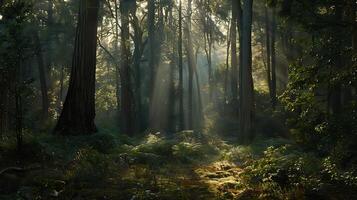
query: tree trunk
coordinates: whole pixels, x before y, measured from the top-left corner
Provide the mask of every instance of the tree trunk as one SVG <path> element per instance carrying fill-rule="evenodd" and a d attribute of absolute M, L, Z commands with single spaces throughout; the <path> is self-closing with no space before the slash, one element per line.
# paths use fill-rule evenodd
<path fill-rule="evenodd" d="M 232 11 L 231 30 L 231 70 L 231 82 L 232 98 L 232 102 L 236 105 L 238 97 L 238 71 L 237 52 L 237 47 L 236 43 L 237 39 L 237 30 L 238 8 L 238 4 L 237 0 L 232 0 Z"/>
<path fill-rule="evenodd" d="M 175 124 L 175 81 L 174 83 L 175 75 L 175 68 L 177 64 L 176 59 L 177 59 L 176 55 L 177 51 L 176 46 L 176 31 L 175 27 L 173 23 L 173 12 L 171 8 L 169 11 L 169 25 L 170 29 L 169 36 L 169 42 L 172 46 L 172 51 L 170 57 L 171 57 L 170 62 L 169 77 L 169 81 L 170 83 L 169 90 L 168 111 L 168 115 L 167 113 L 168 118 L 168 122 L 167 129 L 168 132 L 172 133 L 176 131 Z"/>
<path fill-rule="evenodd" d="M 192 43 L 191 32 L 191 24 L 192 4 L 192 0 L 188 0 L 187 16 L 187 20 L 185 28 L 186 44 L 186 49 L 188 65 L 188 125 L 187 129 L 193 129 L 193 84 L 194 66 L 195 62 L 194 61 L 194 55 Z"/>
<path fill-rule="evenodd" d="M 120 89 L 121 91 L 120 78 L 120 64 L 115 58 L 115 81 L 116 89 L 117 113 L 119 117 L 120 115 L 120 110 L 121 112 L 120 106 L 121 108 L 121 102 L 120 97 L 121 99 L 121 94 Z M 119 23 L 119 12 L 117 0 L 114 0 L 114 9 L 115 27 L 115 32 L 114 45 L 115 53 L 117 54 L 119 51 L 119 28 L 120 30 Z"/>
<path fill-rule="evenodd" d="M 196 84 L 197 94 L 197 110 L 198 112 L 194 119 L 195 121 L 195 127 L 193 127 L 197 130 L 201 130 L 202 129 L 203 119 L 204 121 L 203 110 L 202 102 L 201 91 L 199 77 L 197 69 L 197 56 L 198 50 L 197 48 L 194 65 L 193 72 L 195 75 Z"/>
<path fill-rule="evenodd" d="M 208 68 L 208 75 L 209 95 L 209 100 L 213 99 L 212 98 L 213 92 L 213 80 L 212 61 L 212 53 L 213 39 L 213 35 L 211 19 L 211 12 L 207 0 L 204 0 L 203 3 L 201 1 L 200 4 L 203 8 L 204 9 L 200 9 L 200 13 L 202 20 L 203 18 L 203 23 L 204 43 L 204 48 L 206 56 Z"/>
<path fill-rule="evenodd" d="M 97 35 L 99 0 L 81 0 L 76 34 L 74 54 L 73 55 L 72 67 L 68 91 L 61 115 L 54 132 L 65 135 L 74 134 L 74 135 L 83 134 L 89 134 L 97 131 L 94 123 L 95 113 L 95 81 L 96 59 Z"/>
<path fill-rule="evenodd" d="M 230 25 L 228 25 L 227 36 L 227 40 L 226 57 L 226 67 L 225 71 L 224 88 L 224 95 L 225 99 L 224 97 L 225 102 L 224 103 L 226 104 L 228 100 L 228 84 L 229 68 L 229 58 L 230 50 L 231 40 L 229 34 L 230 36 L 230 27 L 231 29 Z"/>
<path fill-rule="evenodd" d="M 142 40 L 142 31 L 140 30 L 138 18 L 136 17 L 135 13 L 133 13 L 133 17 L 134 21 L 133 25 L 134 33 L 134 46 L 135 46 L 133 55 L 133 59 L 132 64 L 133 62 L 133 68 L 135 71 L 135 82 L 136 112 L 136 131 L 140 132 L 141 130 L 142 132 L 142 123 L 143 119 L 142 108 L 141 87 L 141 79 L 142 79 L 140 67 L 142 54 L 143 54 L 143 50 L 144 48 Z"/>
<path fill-rule="evenodd" d="M 148 15 L 147 19 L 148 27 L 148 37 L 149 55 L 148 59 L 149 59 L 150 80 L 149 89 L 149 94 L 150 102 L 149 100 L 150 105 L 149 105 L 151 108 L 153 96 L 155 83 L 156 69 L 157 65 L 156 60 L 156 56 L 157 50 L 154 48 L 156 48 L 155 25 L 155 0 L 148 0 Z"/>
<path fill-rule="evenodd" d="M 276 47 L 275 43 L 276 33 L 276 8 L 273 8 L 272 16 L 272 20 L 271 25 L 272 23 L 271 40 L 271 75 L 272 73 L 271 80 L 271 99 L 272 107 L 274 110 L 277 102 L 277 96 L 276 92 L 277 88 L 276 87 L 277 83 L 276 78 Z"/>
<path fill-rule="evenodd" d="M 179 95 L 179 130 L 183 130 L 185 126 L 184 121 L 184 113 L 183 94 L 183 55 L 182 38 L 183 34 L 182 27 L 182 1 L 180 0 L 179 5 L 179 20 L 178 18 L 179 24 L 179 29 L 178 48 L 178 52 L 179 60 L 178 58 L 179 78 L 179 87 L 178 91 Z"/>
<path fill-rule="evenodd" d="M 122 0 L 120 5 L 121 17 L 121 56 L 121 70 L 122 74 L 121 79 L 121 128 L 123 133 L 130 135 L 132 135 L 134 130 L 133 121 L 133 109 L 132 101 L 133 103 L 132 94 L 131 84 L 130 61 L 130 52 L 129 29 L 129 8 L 130 6 L 128 1 Z"/>
<path fill-rule="evenodd" d="M 240 126 L 241 142 L 246 143 L 250 142 L 253 136 L 253 125 L 254 103 L 253 85 L 252 72 L 252 51 L 251 47 L 252 21 L 252 10 L 253 0 L 245 0 L 243 6 L 243 12 L 242 19 L 243 17 L 242 36 L 242 49 L 241 56 L 242 54 L 241 73 L 241 82 L 242 84 L 240 88 L 241 91 L 239 115 Z"/>
<path fill-rule="evenodd" d="M 267 75 L 267 81 L 269 92 L 270 96 L 272 92 L 271 75 L 271 44 L 270 40 L 271 36 L 270 21 L 268 7 L 266 4 L 265 9 L 265 21 L 266 39 L 266 51 Z"/>
<path fill-rule="evenodd" d="M 36 56 L 38 64 L 38 68 L 40 80 L 40 84 L 42 99 L 42 119 L 45 120 L 48 118 L 49 103 L 48 94 L 48 90 L 46 78 L 46 74 L 43 57 L 42 53 L 42 49 L 38 33 L 34 33 L 34 40 L 36 48 Z"/>

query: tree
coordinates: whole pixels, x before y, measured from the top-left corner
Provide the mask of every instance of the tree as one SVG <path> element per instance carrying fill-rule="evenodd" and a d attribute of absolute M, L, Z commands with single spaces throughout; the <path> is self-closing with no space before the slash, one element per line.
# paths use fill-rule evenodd
<path fill-rule="evenodd" d="M 252 33 L 252 10 L 253 0 L 244 0 L 243 6 L 242 25 L 242 32 L 241 54 L 242 58 L 240 78 L 241 79 L 240 92 L 240 102 L 239 117 L 240 133 L 241 141 L 245 143 L 250 141 L 253 135 L 253 126 L 254 104 L 254 100 L 252 72 L 252 51 L 251 47 Z"/>
<path fill-rule="evenodd" d="M 182 26 L 182 1 L 180 0 L 179 3 L 179 17 L 178 21 L 179 25 L 178 47 L 178 58 L 179 78 L 179 84 L 178 88 L 179 98 L 179 129 L 182 130 L 183 130 L 185 126 L 184 121 L 184 112 L 183 93 L 183 50 L 182 39 L 183 35 Z"/>
<path fill-rule="evenodd" d="M 73 135 L 82 134 L 90 134 L 97 131 L 94 123 L 95 113 L 95 81 L 96 59 L 97 35 L 98 16 L 99 6 L 99 0 L 80 0 L 80 6 L 76 34 L 71 73 L 68 92 L 66 97 L 61 115 L 55 128 L 55 132 L 64 135 L 75 134 Z"/>
<path fill-rule="evenodd" d="M 147 26 L 148 33 L 148 37 L 149 55 L 148 57 L 149 61 L 150 78 L 149 91 L 150 104 L 149 106 L 151 107 L 153 96 L 155 84 L 155 79 L 157 64 L 157 48 L 156 39 L 155 32 L 156 34 L 155 27 L 155 1 L 157 0 L 148 0 L 148 13 L 147 22 L 148 28 Z"/>
<path fill-rule="evenodd" d="M 195 65 L 193 47 L 191 33 L 191 27 L 192 7 L 192 0 L 188 0 L 187 17 L 187 19 L 184 30 L 185 31 L 186 41 L 185 45 L 186 49 L 187 56 L 188 72 L 188 121 L 187 128 L 189 129 L 193 129 L 193 113 L 194 115 L 193 108 L 193 87 L 194 69 Z"/>
<path fill-rule="evenodd" d="M 142 105 L 142 75 L 140 67 L 141 63 L 141 61 L 145 46 L 146 46 L 147 40 L 143 41 L 143 31 L 141 27 L 140 28 L 140 23 L 138 18 L 136 15 L 136 9 L 137 11 L 136 5 L 131 5 L 135 7 L 132 10 L 132 14 L 131 12 L 132 18 L 131 23 L 134 30 L 133 40 L 134 44 L 134 48 L 132 62 L 132 66 L 134 72 L 135 70 L 135 101 L 136 115 L 135 113 L 136 119 L 135 117 L 136 130 L 134 131 L 143 131 L 143 121 L 144 121 Z"/>
<path fill-rule="evenodd" d="M 43 54 L 39 36 L 38 33 L 35 32 L 33 38 L 34 36 L 35 47 L 36 45 L 36 51 L 35 53 L 37 58 L 39 75 L 40 79 L 40 83 L 42 99 L 42 117 L 43 119 L 47 119 L 48 115 L 49 106 L 48 91 L 48 87 L 46 77 L 45 67 L 43 58 Z"/>
<path fill-rule="evenodd" d="M 133 134 L 134 129 L 133 118 L 133 104 L 132 94 L 133 96 L 131 85 L 131 78 L 130 59 L 131 55 L 130 51 L 129 30 L 129 12 L 132 5 L 130 1 L 125 0 L 121 0 L 120 10 L 121 14 L 121 65 L 121 95 L 121 127 L 123 132 L 130 135 Z"/>
<path fill-rule="evenodd" d="M 231 84 L 232 96 L 232 100 L 236 105 L 238 98 L 238 71 L 237 52 L 237 43 L 236 45 L 237 37 L 237 30 L 238 10 L 238 1 L 236 0 L 232 0 L 232 12 L 231 27 L 230 31 L 231 31 L 230 35 L 231 45 Z"/>
<path fill-rule="evenodd" d="M 276 47 L 275 43 L 276 39 L 276 9 L 274 6 L 272 13 L 272 17 L 270 21 L 268 6 L 265 6 L 265 14 L 266 44 L 266 51 L 267 73 L 267 79 L 272 108 L 275 108 L 277 102 L 276 89 L 276 84 L 277 86 L 276 79 Z"/>
<path fill-rule="evenodd" d="M 276 9 L 274 6 L 273 10 L 272 15 L 271 29 L 272 27 L 271 38 L 271 93 L 270 91 L 272 107 L 275 108 L 275 107 L 277 103 L 277 95 L 276 93 L 277 87 L 276 72 L 277 74 L 276 63 L 276 21 Z"/>

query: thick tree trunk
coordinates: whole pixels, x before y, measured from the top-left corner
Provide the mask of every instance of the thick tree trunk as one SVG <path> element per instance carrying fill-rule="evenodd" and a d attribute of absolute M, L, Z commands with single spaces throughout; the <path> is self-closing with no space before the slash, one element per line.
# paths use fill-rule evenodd
<path fill-rule="evenodd" d="M 95 81 L 96 59 L 97 35 L 99 0 L 81 0 L 76 35 L 71 74 L 67 96 L 64 104 L 63 109 L 54 132 L 65 135 L 74 134 L 89 134 L 97 131 L 94 123 L 95 113 Z"/>
<path fill-rule="evenodd" d="M 139 132 L 143 131 L 143 121 L 144 121 L 142 109 L 142 102 L 141 87 L 142 83 L 141 81 L 142 77 L 140 68 L 141 60 L 143 53 L 144 49 L 144 45 L 145 45 L 142 40 L 143 33 L 140 27 L 139 20 L 136 15 L 136 9 L 137 11 L 136 5 L 134 5 L 135 7 L 136 8 L 132 10 L 132 26 L 134 30 L 134 49 L 132 62 L 133 68 L 135 72 L 135 104 L 136 108 L 135 121 L 136 126 L 135 127 L 135 132 Z"/>
<path fill-rule="evenodd" d="M 130 52 L 129 29 L 129 8 L 130 6 L 128 1 L 122 0 L 120 5 L 121 15 L 121 56 L 121 70 L 122 74 L 121 79 L 121 128 L 123 133 L 130 135 L 134 134 L 133 115 L 133 104 L 131 82 L 130 58 Z"/>
<path fill-rule="evenodd" d="M 38 64 L 38 68 L 40 80 L 40 84 L 42 99 L 42 117 L 45 121 L 48 117 L 49 103 L 48 94 L 48 90 L 46 78 L 46 71 L 43 58 L 42 49 L 38 33 L 34 33 L 34 40 L 36 47 L 36 56 Z"/>
<path fill-rule="evenodd" d="M 245 143 L 250 142 L 253 136 L 253 125 L 254 103 L 253 83 L 252 74 L 252 51 L 251 47 L 252 31 L 252 10 L 253 0 L 245 0 L 243 6 L 243 12 L 242 19 L 243 17 L 242 36 L 242 49 L 241 78 L 241 82 L 242 84 L 240 88 L 241 91 L 239 115 L 240 126 L 241 142 Z"/>

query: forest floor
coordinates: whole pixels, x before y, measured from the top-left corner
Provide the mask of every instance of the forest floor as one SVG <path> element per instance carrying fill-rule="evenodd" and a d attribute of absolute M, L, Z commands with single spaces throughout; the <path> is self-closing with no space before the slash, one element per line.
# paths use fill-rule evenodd
<path fill-rule="evenodd" d="M 165 199 L 169 200 L 190 199 L 194 200 L 227 199 L 326 199 L 315 196 L 304 198 L 300 196 L 306 193 L 296 186 L 292 193 L 295 198 L 276 198 L 268 195 L 282 193 L 286 194 L 285 190 L 277 190 L 273 188 L 283 188 L 272 184 L 268 185 L 263 184 L 258 187 L 250 187 L 256 178 L 249 177 L 249 172 L 258 168 L 258 172 L 278 180 L 281 171 L 290 163 L 296 168 L 296 164 L 285 158 L 297 159 L 301 164 L 301 158 L 308 158 L 309 165 L 315 162 L 314 158 L 308 154 L 295 153 L 284 156 L 279 153 L 279 157 L 263 157 L 278 151 L 279 147 L 286 149 L 290 141 L 282 138 L 268 139 L 258 139 L 250 146 L 236 145 L 233 139 L 221 139 L 220 137 L 187 131 L 180 132 L 170 136 L 165 136 L 159 133 L 134 138 L 130 138 L 120 135 L 113 135 L 109 133 L 99 133 L 89 136 L 63 137 L 50 135 L 26 136 L 22 154 L 17 153 L 15 143 L 11 140 L 1 143 L 0 148 L 0 200 L 7 200 L 17 199 L 22 200 L 42 199 L 107 200 Z M 282 185 L 286 184 L 285 178 L 280 181 Z M 261 164 L 254 164 L 262 157 Z M 268 188 L 268 192 L 262 191 Z"/>
<path fill-rule="evenodd" d="M 246 194 L 246 189 L 240 185 L 240 175 L 243 170 L 239 164 L 230 160 L 230 151 L 233 147 L 217 137 L 209 137 L 189 131 L 185 131 L 171 136 L 163 136 L 158 133 L 139 138 L 132 139 L 99 133 L 91 136 L 68 137 L 46 136 L 29 137 L 23 147 L 24 151 L 19 156 L 10 140 L 0 147 L 1 154 L 0 175 L 0 199 L 233 199 Z"/>

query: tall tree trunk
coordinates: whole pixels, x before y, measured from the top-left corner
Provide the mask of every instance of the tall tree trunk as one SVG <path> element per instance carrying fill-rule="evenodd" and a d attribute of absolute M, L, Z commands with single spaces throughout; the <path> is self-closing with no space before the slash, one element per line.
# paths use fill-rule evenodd
<path fill-rule="evenodd" d="M 242 62 L 243 57 L 242 55 L 243 49 L 242 51 L 243 45 L 242 46 L 243 40 L 242 32 L 243 28 L 243 15 L 242 4 L 241 0 L 237 0 L 237 25 L 239 37 L 239 64 L 237 65 L 241 66 L 238 68 L 238 105 L 237 107 L 241 106 L 240 105 L 240 99 L 242 95 L 242 89 L 241 91 L 242 83 L 242 66 L 243 60 Z M 239 110 L 238 112 L 238 118 L 239 116 Z"/>
<path fill-rule="evenodd" d="M 271 36 L 270 19 L 269 14 L 268 7 L 266 4 L 265 9 L 265 21 L 266 39 L 266 51 L 267 75 L 267 81 L 269 92 L 270 96 L 272 92 L 271 75 L 271 42 L 270 40 Z"/>
<path fill-rule="evenodd" d="M 237 39 L 237 30 L 238 8 L 238 4 L 237 0 L 232 0 L 232 11 L 231 30 L 231 70 L 231 83 L 232 97 L 232 101 L 235 105 L 237 104 L 238 94 L 238 71 L 237 52 L 237 47 L 236 43 Z"/>
<path fill-rule="evenodd" d="M 200 85 L 199 76 L 197 68 L 197 58 L 198 50 L 197 48 L 194 65 L 193 72 L 195 75 L 196 84 L 197 94 L 197 114 L 194 119 L 195 121 L 195 127 L 193 127 L 197 130 L 201 130 L 202 129 L 203 119 L 204 121 L 203 110 L 202 101 L 201 90 Z"/>
<path fill-rule="evenodd" d="M 43 57 L 41 44 L 40 41 L 38 33 L 34 33 L 34 40 L 36 48 L 36 55 L 38 64 L 38 68 L 40 80 L 40 84 L 42 99 L 42 119 L 45 120 L 48 118 L 49 103 L 48 94 L 48 90 L 46 78 L 46 74 Z"/>
<path fill-rule="evenodd" d="M 122 74 L 121 79 L 121 124 L 122 132 L 129 135 L 132 135 L 134 130 L 133 121 L 133 107 L 131 82 L 130 63 L 130 52 L 129 29 L 129 12 L 130 2 L 125 0 L 121 0 L 120 10 L 121 12 L 121 70 Z"/>
<path fill-rule="evenodd" d="M 188 0 L 187 17 L 187 21 L 185 26 L 186 46 L 187 57 L 188 65 L 188 125 L 187 129 L 193 129 L 193 86 L 194 66 L 195 62 L 194 61 L 194 56 L 192 40 L 191 35 L 191 25 L 192 5 L 192 0 Z"/>
<path fill-rule="evenodd" d="M 179 60 L 178 58 L 179 82 L 179 87 L 178 91 L 179 95 L 179 129 L 182 130 L 183 130 L 185 126 L 184 121 L 184 111 L 183 94 L 184 90 L 183 89 L 183 53 L 182 38 L 183 34 L 182 25 L 182 1 L 180 0 L 179 5 L 179 20 L 178 18 L 179 24 L 179 29 L 178 48 L 178 54 Z"/>
<path fill-rule="evenodd" d="M 68 92 L 66 98 L 63 109 L 56 127 L 55 132 L 65 135 L 74 134 L 89 134 L 97 131 L 94 123 L 95 113 L 95 82 L 96 60 L 97 34 L 99 0 L 81 0 L 76 35 L 72 66 Z"/>
<path fill-rule="evenodd" d="M 156 70 L 157 66 L 156 56 L 157 52 L 156 48 L 155 23 L 155 0 L 148 0 L 148 15 L 147 19 L 148 29 L 148 37 L 149 55 L 148 59 L 149 59 L 150 80 L 149 89 L 150 106 L 151 108 L 153 96 L 155 83 Z"/>
<path fill-rule="evenodd" d="M 44 71 L 46 79 L 45 78 L 47 85 L 47 92 L 49 95 L 52 88 L 53 90 L 51 75 L 50 71 L 51 73 L 52 57 L 52 51 L 53 53 L 52 47 L 53 49 L 52 42 L 54 34 L 54 30 L 53 5 L 53 0 L 48 0 L 47 17 L 47 21 L 46 26 L 47 24 L 47 34 L 46 39 L 47 43 L 44 47 L 45 52 L 43 60 L 43 62 L 45 65 Z"/>
<path fill-rule="evenodd" d="M 354 53 L 357 53 L 357 23 L 356 18 L 357 6 L 357 2 L 352 2 L 351 9 L 352 10 L 351 13 L 352 13 L 351 16 L 352 32 L 352 48 Z"/>
<path fill-rule="evenodd" d="M 23 123 L 22 102 L 22 98 L 19 90 L 19 86 L 17 86 L 17 87 L 15 90 L 15 122 L 16 132 L 17 150 L 18 152 L 22 152 L 23 136 Z"/>
<path fill-rule="evenodd" d="M 200 2 L 200 6 L 204 7 L 202 8 L 204 9 L 200 9 L 201 14 L 200 12 L 201 17 L 203 20 L 204 43 L 204 48 L 206 56 L 208 68 L 208 77 L 209 93 L 209 97 L 210 101 L 212 99 L 213 91 L 213 80 L 212 61 L 212 55 L 213 37 L 213 33 L 212 29 L 213 29 L 211 21 L 211 13 L 208 1 L 204 0 L 203 2 Z"/>
<path fill-rule="evenodd" d="M 168 122 L 167 131 L 171 133 L 176 131 L 175 124 L 175 84 L 174 80 L 175 76 L 175 68 L 177 64 L 176 59 L 177 59 L 176 55 L 177 51 L 176 44 L 176 30 L 173 21 L 173 14 L 172 7 L 169 11 L 169 25 L 170 29 L 169 36 L 169 43 L 172 44 L 172 51 L 170 57 L 171 57 L 170 61 L 169 78 L 170 83 L 169 90 L 168 111 Z"/>
<path fill-rule="evenodd" d="M 142 40 L 142 37 L 143 33 L 140 27 L 139 20 L 136 15 L 136 11 L 137 9 L 136 5 L 132 5 L 136 7 L 132 10 L 131 16 L 132 14 L 132 26 L 134 30 L 134 50 L 132 62 L 133 66 L 133 70 L 135 71 L 135 107 L 136 105 L 135 121 L 136 127 L 135 125 L 136 132 L 140 132 L 143 131 L 143 124 L 142 122 L 144 121 L 142 109 L 141 82 L 142 77 L 140 68 L 141 60 L 144 49 L 144 45 L 145 45 Z"/>
<path fill-rule="evenodd" d="M 121 102 L 120 97 L 121 99 L 121 94 L 120 89 L 121 91 L 120 78 L 120 64 L 115 58 L 115 83 L 116 89 L 117 113 L 119 117 L 121 109 L 120 108 Z M 114 0 L 114 9 L 115 27 L 115 33 L 114 44 L 114 48 L 116 55 L 119 51 L 119 28 L 120 30 L 119 23 L 119 13 L 118 0 Z"/>
<path fill-rule="evenodd" d="M 226 104 L 228 100 L 228 84 L 229 68 L 229 58 L 230 50 L 231 40 L 229 34 L 230 36 L 230 24 L 229 22 L 227 33 L 227 40 L 226 57 L 226 67 L 225 71 L 224 88 L 224 95 L 225 99 L 224 97 L 225 102 L 224 103 Z"/>
<path fill-rule="evenodd" d="M 241 40 L 242 49 L 241 78 L 241 82 L 242 84 L 240 88 L 241 91 L 239 115 L 241 142 L 245 143 L 250 142 L 253 136 L 253 124 L 254 104 L 254 100 L 252 72 L 252 51 L 251 47 L 252 21 L 252 10 L 253 0 L 244 0 L 243 9 L 243 16 L 242 14 L 243 22 Z"/>
<path fill-rule="evenodd" d="M 277 96 L 276 92 L 277 88 L 276 72 L 276 47 L 275 43 L 276 39 L 276 8 L 273 8 L 272 16 L 271 29 L 272 27 L 271 34 L 271 75 L 271 101 L 273 109 L 275 108 L 277 101 Z"/>
<path fill-rule="evenodd" d="M 351 40 L 352 46 L 352 56 L 357 56 L 357 23 L 356 18 L 357 6 L 357 2 L 352 1 L 350 7 L 351 5 L 351 14 L 350 18 L 351 22 L 352 32 L 351 30 L 352 36 Z M 352 95 L 356 95 L 357 93 L 357 83 L 355 83 L 353 87 Z"/>

